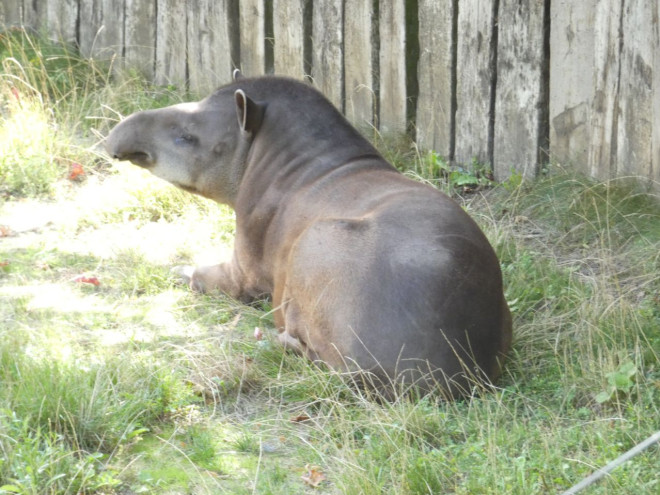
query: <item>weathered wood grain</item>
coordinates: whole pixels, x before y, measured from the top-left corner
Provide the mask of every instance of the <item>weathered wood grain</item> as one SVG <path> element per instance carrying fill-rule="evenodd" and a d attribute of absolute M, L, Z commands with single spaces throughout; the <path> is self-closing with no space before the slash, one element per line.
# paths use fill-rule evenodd
<path fill-rule="evenodd" d="M 88 0 L 80 3 L 79 42 L 81 51 L 84 56 L 106 59 L 122 54 L 124 30 L 123 32 L 124 23 L 119 21 L 124 19 L 124 0 Z"/>
<path fill-rule="evenodd" d="M 68 43 L 75 43 L 77 40 L 77 24 L 79 4 L 77 0 L 59 0 L 57 1 L 50 1 L 46 3 L 46 15 L 45 24 L 47 28 L 48 36 L 52 39 L 59 40 Z"/>
<path fill-rule="evenodd" d="M 135 68 L 158 84 L 173 84 L 204 93 L 229 79 L 232 66 L 239 65 L 246 75 L 260 75 L 274 67 L 277 73 L 301 78 L 309 71 L 316 85 L 357 125 L 375 125 L 382 132 L 403 132 L 407 127 L 406 116 L 416 115 L 413 123 L 419 148 L 431 148 L 462 165 L 475 160 L 492 164 L 501 179 L 512 169 L 531 176 L 539 165 L 538 150 L 548 138 L 551 160 L 602 179 L 635 173 L 660 182 L 660 5 L 657 1 L 633 0 L 570 1 L 460 0 L 396 0 L 376 2 L 363 0 L 0 0 L 0 26 L 22 25 L 79 46 L 83 56 L 114 60 L 114 65 Z M 417 42 L 406 48 L 406 20 L 418 19 L 420 59 L 412 62 L 405 57 L 416 56 Z M 550 55 L 539 50 L 548 4 L 550 8 Z M 406 94 L 406 67 L 414 67 L 417 61 L 417 81 L 409 80 L 411 95 Z M 406 112 L 409 97 L 417 97 L 416 112 Z M 266 52 L 266 34 L 273 37 L 274 53 Z"/>
<path fill-rule="evenodd" d="M 21 16 L 22 6 L 21 2 L 17 2 L 16 0 L 0 0 L 0 26 L 5 27 L 18 26 L 22 24 L 22 20 Z"/>
<path fill-rule="evenodd" d="M 444 157 L 449 159 L 452 148 L 452 94 L 454 90 L 452 76 L 453 15 L 457 15 L 452 2 L 439 2 L 435 0 L 420 0 L 419 5 L 419 29 L 420 57 L 418 66 L 419 95 L 417 104 L 416 137 L 418 146 L 424 150 L 434 150 Z"/>
<path fill-rule="evenodd" d="M 543 111 L 547 104 L 542 87 L 545 83 L 543 70 L 544 58 L 544 1 L 522 2 L 515 0 L 500 0 L 498 18 L 497 88 L 495 94 L 495 115 L 493 143 L 493 171 L 498 180 L 506 179 L 513 172 L 519 173 L 528 178 L 534 178 L 539 171 L 541 146 L 546 145 L 547 136 L 542 135 L 546 129 L 544 119 L 546 115 Z"/>
<path fill-rule="evenodd" d="M 619 112 L 620 49 L 620 31 L 622 11 L 620 0 L 603 0 L 596 5 L 594 39 L 594 97 L 591 103 L 589 124 L 590 130 L 589 154 L 588 156 L 590 175 L 598 178 L 605 179 L 616 175 L 617 135 Z"/>
<path fill-rule="evenodd" d="M 303 16 L 305 0 L 274 0 L 273 9 L 274 55 L 274 70 L 276 74 L 302 79 L 305 75 L 304 52 L 304 21 Z"/>
<path fill-rule="evenodd" d="M 189 89 L 198 94 L 203 95 L 210 92 L 219 86 L 231 81 L 232 73 L 232 63 L 228 21 L 227 0 L 198 0 L 197 2 L 188 4 L 188 34 L 187 32 Z"/>
<path fill-rule="evenodd" d="M 380 2 L 379 13 L 380 52 L 379 63 L 379 130 L 385 134 L 396 134 L 406 132 L 407 104 L 405 49 L 405 0 L 392 0 L 388 2 Z"/>
<path fill-rule="evenodd" d="M 495 76 L 493 64 L 495 53 L 494 41 L 492 36 L 494 19 L 493 2 L 460 2 L 458 15 L 456 105 L 455 161 L 460 164 L 469 164 L 474 159 L 482 163 L 489 163 L 489 126 L 491 115 L 490 105 L 491 101 L 491 87 Z"/>
<path fill-rule="evenodd" d="M 125 66 L 136 70 L 149 80 L 153 80 L 155 74 L 156 26 L 155 20 L 156 6 L 156 0 L 126 0 L 125 34 L 124 41 L 124 58 Z"/>
<path fill-rule="evenodd" d="M 46 28 L 47 20 L 47 3 L 43 1 L 23 0 L 22 17 L 22 21 L 23 25 L 32 27 L 34 29 L 41 31 Z M 21 0 L 13 0 L 20 4 Z"/>
<path fill-rule="evenodd" d="M 187 75 L 187 54 L 186 3 L 178 0 L 157 0 L 156 31 L 156 50 L 155 83 L 162 85 L 174 84 L 180 86 L 185 86 Z"/>
<path fill-rule="evenodd" d="M 660 97 L 654 92 L 653 81 L 653 65 L 654 49 L 658 44 L 657 38 L 654 39 L 654 26 L 659 20 L 653 17 L 653 6 L 657 7 L 657 2 L 649 2 L 645 0 L 628 0 L 624 5 L 622 16 L 622 30 L 624 34 L 620 57 L 619 102 L 619 114 L 617 130 L 616 165 L 616 175 L 627 175 L 638 174 L 649 179 L 652 175 L 653 133 L 653 115 L 654 97 Z"/>
<path fill-rule="evenodd" d="M 336 107 L 343 111 L 344 90 L 343 85 L 343 19 L 342 0 L 327 0 L 322 2 L 313 2 L 312 25 L 312 78 L 314 83 Z"/>
<path fill-rule="evenodd" d="M 348 119 L 357 126 L 365 129 L 374 125 L 374 108 L 375 92 L 373 84 L 374 78 L 373 55 L 374 15 L 372 2 L 366 2 L 362 0 L 346 0 L 344 6 L 344 74 L 345 100 L 345 112 Z"/>
<path fill-rule="evenodd" d="M 660 189 L 660 22 L 655 22 L 654 25 L 652 42 L 654 51 L 653 58 L 653 89 L 655 95 L 653 99 L 653 134 L 652 139 L 653 145 L 651 167 L 651 180 L 655 182 L 655 187 Z M 652 19 L 660 19 L 660 5 L 656 2 L 653 8 Z"/>
<path fill-rule="evenodd" d="M 551 160 L 564 166 L 570 166 L 584 173 L 589 173 L 590 108 L 594 95 L 594 47 L 595 5 L 590 2 L 576 2 L 572 0 L 553 0 L 551 4 L 549 121 L 550 125 L 550 152 Z"/>
<path fill-rule="evenodd" d="M 244 75 L 249 76 L 257 76 L 265 74 L 265 13 L 264 0 L 241 0 L 239 5 L 240 25 L 240 68 Z"/>

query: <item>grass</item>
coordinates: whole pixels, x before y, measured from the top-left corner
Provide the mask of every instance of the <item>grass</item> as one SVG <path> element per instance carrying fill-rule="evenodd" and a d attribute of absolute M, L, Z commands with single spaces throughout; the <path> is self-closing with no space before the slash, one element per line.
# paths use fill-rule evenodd
<path fill-rule="evenodd" d="M 0 42 L 3 64 L 0 92 L 0 387 L 0 493 L 51 494 L 198 493 L 523 494 L 560 493 L 656 431 L 660 412 L 660 208 L 657 195 L 626 179 L 598 182 L 550 168 L 550 174 L 532 183 L 512 182 L 458 199 L 484 229 L 500 257 L 515 325 L 514 347 L 497 390 L 469 400 L 447 404 L 436 397 L 380 403 L 350 387 L 341 377 L 275 346 L 268 302 L 246 307 L 220 295 L 194 295 L 169 275 L 171 265 L 212 262 L 231 248 L 234 224 L 232 211 L 180 192 L 132 166 L 110 163 L 93 147 L 96 132 L 105 133 L 117 115 L 186 98 L 129 76 L 110 76 L 111 69 L 80 58 L 69 49 L 13 32 Z M 627 462 L 584 493 L 656 494 L 660 463 L 657 446 Z M 451 193 L 459 186 L 435 159 L 404 151 L 394 161 Z M 80 163 L 85 174 L 70 179 L 70 164 Z M 255 326 L 265 330 L 265 340 L 254 340 Z"/>

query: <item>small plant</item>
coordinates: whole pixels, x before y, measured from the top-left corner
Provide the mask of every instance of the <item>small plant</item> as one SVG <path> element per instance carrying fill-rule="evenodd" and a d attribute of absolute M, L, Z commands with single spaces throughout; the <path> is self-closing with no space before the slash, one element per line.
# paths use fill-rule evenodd
<path fill-rule="evenodd" d="M 512 192 L 520 188 L 523 183 L 523 176 L 521 172 L 512 171 L 510 176 L 507 179 L 500 183 L 501 187 L 510 192 Z"/>
<path fill-rule="evenodd" d="M 420 172 L 423 177 L 430 179 L 442 179 L 447 181 L 450 187 L 463 193 L 470 193 L 483 188 L 492 187 L 494 183 L 494 178 L 492 172 L 489 167 L 474 160 L 471 165 L 467 168 L 458 165 L 452 166 L 445 161 L 437 152 L 431 150 L 421 161 L 420 168 Z"/>
<path fill-rule="evenodd" d="M 618 397 L 626 396 L 630 393 L 636 382 L 636 378 L 639 372 L 635 363 L 631 361 L 626 361 L 619 366 L 616 370 L 606 374 L 608 387 L 603 391 L 596 395 L 595 400 L 600 404 L 606 403 Z"/>
<path fill-rule="evenodd" d="M 259 439 L 256 435 L 248 431 L 244 431 L 231 442 L 232 446 L 239 452 L 247 454 L 258 454 L 261 449 Z"/>
<path fill-rule="evenodd" d="M 192 425 L 186 430 L 184 438 L 184 449 L 190 460 L 206 469 L 218 469 L 218 462 L 214 436 L 214 432 L 200 425 Z"/>

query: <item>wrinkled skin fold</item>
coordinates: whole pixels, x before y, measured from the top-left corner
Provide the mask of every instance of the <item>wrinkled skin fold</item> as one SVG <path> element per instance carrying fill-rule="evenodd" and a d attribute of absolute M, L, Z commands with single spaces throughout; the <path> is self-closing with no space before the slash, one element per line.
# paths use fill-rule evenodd
<path fill-rule="evenodd" d="M 106 150 L 116 159 L 130 161 L 181 188 L 234 207 L 237 216 L 234 258 L 226 263 L 183 271 L 193 288 L 200 291 L 219 290 L 244 302 L 266 295 L 273 297 L 274 317 L 282 343 L 338 370 L 361 370 L 374 387 L 386 395 L 413 383 L 421 393 L 438 388 L 453 397 L 469 394 L 475 385 L 493 382 L 500 373 L 502 359 L 511 344 L 511 316 L 503 294 L 500 265 L 489 242 L 474 221 L 452 199 L 433 188 L 402 176 L 372 147 L 321 94 L 305 83 L 274 77 L 235 80 L 203 100 L 134 114 L 119 123 L 106 138 Z"/>

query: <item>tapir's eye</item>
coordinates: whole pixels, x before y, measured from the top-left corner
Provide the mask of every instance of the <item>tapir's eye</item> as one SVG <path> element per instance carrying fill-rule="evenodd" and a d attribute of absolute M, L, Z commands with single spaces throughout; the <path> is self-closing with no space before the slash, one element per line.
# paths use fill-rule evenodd
<path fill-rule="evenodd" d="M 190 134 L 185 134 L 175 138 L 175 144 L 178 145 L 189 145 L 196 144 L 198 141 L 197 137 Z"/>

